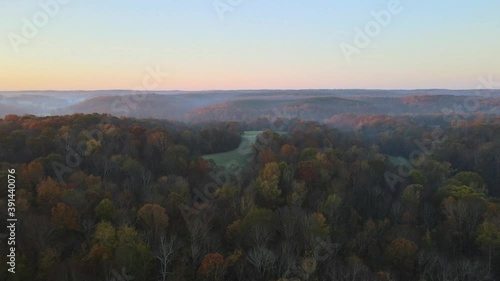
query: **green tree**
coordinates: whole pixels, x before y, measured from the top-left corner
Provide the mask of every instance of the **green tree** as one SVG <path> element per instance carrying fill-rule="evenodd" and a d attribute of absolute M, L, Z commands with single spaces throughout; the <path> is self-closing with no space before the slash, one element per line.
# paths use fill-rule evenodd
<path fill-rule="evenodd" d="M 338 196 L 335 194 L 330 194 L 326 199 L 321 205 L 320 208 L 321 212 L 323 212 L 332 223 L 336 223 L 339 216 L 338 212 L 340 207 L 342 203 L 342 199 Z"/>
<path fill-rule="evenodd" d="M 115 207 L 112 201 L 106 198 L 107 199 L 104 199 L 99 203 L 95 209 L 96 216 L 102 220 L 106 220 L 111 221 L 112 218 L 115 212 Z"/>
<path fill-rule="evenodd" d="M 470 249 L 473 244 L 474 236 L 481 221 L 481 218 L 487 206 L 485 200 L 481 197 L 474 195 L 465 195 L 458 199 L 450 196 L 442 202 L 443 211 L 447 218 L 448 231 L 454 235 L 458 240 L 458 244 L 461 250 L 465 250 Z"/>
<path fill-rule="evenodd" d="M 239 228 L 241 237 L 250 237 L 256 229 L 269 231 L 273 228 L 274 214 L 271 210 L 263 208 L 253 207 L 250 210 L 242 220 Z"/>
<path fill-rule="evenodd" d="M 459 199 L 472 196 L 473 197 L 481 197 L 481 198 L 485 197 L 484 193 L 480 192 L 469 186 L 465 185 L 458 186 L 456 185 L 446 185 L 438 190 L 435 195 L 435 196 L 440 203 L 443 199 L 450 197 L 452 197 L 455 199 Z"/>
<path fill-rule="evenodd" d="M 40 254 L 39 264 L 38 266 L 39 270 L 38 275 L 40 279 L 44 279 L 47 280 L 47 274 L 48 276 L 50 270 L 56 265 L 57 265 L 60 258 L 60 254 L 54 249 L 48 249 Z"/>
<path fill-rule="evenodd" d="M 130 271 L 140 280 L 146 280 L 149 271 L 150 272 L 153 260 L 153 256 L 150 249 L 135 229 L 128 226 L 122 226 L 117 232 L 115 253 L 113 261 L 115 268 L 119 269 L 124 268 Z"/>
<path fill-rule="evenodd" d="M 116 229 L 110 222 L 104 221 L 99 223 L 96 227 L 93 239 L 93 244 L 87 257 L 87 259 L 99 262 L 108 262 L 112 260 L 117 241 L 116 236 Z"/>
<path fill-rule="evenodd" d="M 500 248 L 500 225 L 490 222 L 483 222 L 479 227 L 477 231 L 477 238 L 476 240 L 478 244 L 487 249 L 488 253 L 489 269 L 491 273 L 492 253 L 496 253 Z"/>
<path fill-rule="evenodd" d="M 319 237 L 324 238 L 329 234 L 330 228 L 329 230 L 329 226 L 326 222 L 326 219 L 322 213 L 313 213 L 309 218 L 309 228 L 310 234 L 314 237 Z"/>
<path fill-rule="evenodd" d="M 453 176 L 451 180 L 452 180 L 456 181 L 460 183 L 460 185 L 465 185 L 473 188 L 478 191 L 482 193 L 487 193 L 487 191 L 483 178 L 478 174 L 474 172 L 469 172 L 463 171 L 465 172 L 460 172 Z"/>

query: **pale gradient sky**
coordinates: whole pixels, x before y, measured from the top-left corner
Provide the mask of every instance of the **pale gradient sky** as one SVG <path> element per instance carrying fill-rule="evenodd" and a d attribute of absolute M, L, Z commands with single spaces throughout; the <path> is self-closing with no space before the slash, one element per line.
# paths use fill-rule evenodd
<path fill-rule="evenodd" d="M 356 27 L 362 28 L 373 19 L 371 12 L 385 9 L 391 0 L 244 0 L 221 20 L 213 6 L 214 0 L 154 0 L 148 1 L 126 0 L 70 0 L 27 44 L 19 46 L 19 52 L 15 52 L 9 40 L 9 32 L 22 35 L 23 17 L 31 20 L 34 14 L 40 11 L 39 0 L 0 0 L 0 90 L 21 90 L 132 89 L 140 86 L 147 66 L 162 65 L 162 69 L 170 74 L 157 89 L 169 90 L 307 88 L 374 88 L 397 89 L 432 88 L 476 88 L 479 76 L 491 75 L 500 79 L 500 1 L 433 0 L 399 1 L 404 8 L 378 36 L 349 63 L 339 47 L 343 41 L 352 45 Z"/>

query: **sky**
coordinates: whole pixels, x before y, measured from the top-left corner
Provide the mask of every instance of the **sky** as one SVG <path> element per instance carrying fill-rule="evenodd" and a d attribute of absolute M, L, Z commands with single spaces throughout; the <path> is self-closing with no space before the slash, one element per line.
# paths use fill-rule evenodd
<path fill-rule="evenodd" d="M 424 88 L 471 89 L 478 87 L 478 78 L 490 76 L 500 78 L 500 1 L 432 0 L 355 0 L 151 0 L 147 1 L 127 0 L 0 0 L 0 90 L 87 90 L 110 89 L 183 90 L 248 89 L 420 89 Z M 162 75 L 151 75 L 152 70 Z"/>

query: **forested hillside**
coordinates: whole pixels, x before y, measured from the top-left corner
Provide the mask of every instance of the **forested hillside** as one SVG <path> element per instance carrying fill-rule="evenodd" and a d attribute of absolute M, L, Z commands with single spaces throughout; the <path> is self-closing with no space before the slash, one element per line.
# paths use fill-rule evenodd
<path fill-rule="evenodd" d="M 405 115 L 467 113 L 500 114 L 500 90 L 482 90 L 242 90 L 220 91 L 166 91 L 144 92 L 120 90 L 100 91 L 78 91 L 0 92 L 0 116 L 11 114 L 32 114 L 40 116 L 51 115 L 65 115 L 79 113 L 98 113 L 124 117 L 165 119 L 187 122 L 202 122 L 208 120 L 224 122 L 228 121 L 251 122 L 259 118 L 269 118 L 278 114 L 287 119 L 298 118 L 303 120 L 323 122 L 340 114 L 372 114 Z"/>
<path fill-rule="evenodd" d="M 328 119 L 326 124 L 292 118 L 260 118 L 243 122 L 209 122 L 187 123 L 150 119 L 119 118 L 103 114 L 75 114 L 49 117 L 7 115 L 0 122 L 0 226 L 6 230 L 9 191 L 4 187 L 11 173 L 16 177 L 15 205 L 17 218 L 16 257 L 16 274 L 8 275 L 6 255 L 1 256 L 0 280 L 55 280 L 59 281 L 112 280 L 340 280 L 491 281 L 500 279 L 500 120 L 498 115 L 471 114 L 464 118 L 442 115 L 397 116 L 381 115 L 339 115 Z M 248 154 L 247 166 L 227 165 L 221 167 L 201 156 L 237 149 L 245 131 L 262 131 Z M 334 98 L 348 108 L 362 106 L 362 100 Z M 9 249 L 2 235 L 1 252 L 6 254 Z M 325 101 L 318 99 L 310 106 L 321 106 Z M 411 105 L 415 100 L 409 98 L 401 101 Z"/>

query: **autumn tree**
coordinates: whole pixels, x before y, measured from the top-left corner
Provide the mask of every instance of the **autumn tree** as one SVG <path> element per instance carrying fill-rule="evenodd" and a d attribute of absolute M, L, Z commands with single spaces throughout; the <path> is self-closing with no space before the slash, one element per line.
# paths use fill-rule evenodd
<path fill-rule="evenodd" d="M 385 253 L 385 257 L 396 267 L 405 270 L 405 272 L 411 273 L 414 271 L 417 259 L 417 252 L 418 248 L 416 244 L 409 240 L 402 238 L 394 239 L 386 249 Z"/>
<path fill-rule="evenodd" d="M 169 222 L 169 218 L 166 212 L 166 209 L 156 204 L 145 204 L 138 210 L 137 217 L 140 225 L 146 230 L 149 241 L 155 243 L 159 241 L 159 237 L 164 233 L 167 227 Z"/>
<path fill-rule="evenodd" d="M 29 190 L 32 191 L 34 186 L 41 181 L 45 174 L 44 170 L 44 166 L 40 162 L 36 161 L 33 161 L 26 165 L 21 165 L 20 169 L 20 173 L 22 177 L 22 180 L 26 181 L 29 186 Z"/>
<path fill-rule="evenodd" d="M 294 163 L 299 153 L 299 152 L 298 148 L 293 145 L 288 144 L 284 144 L 281 148 L 281 150 L 280 151 L 283 156 L 284 159 L 289 163 Z"/>
<path fill-rule="evenodd" d="M 44 181 L 39 184 L 37 190 L 37 200 L 40 205 L 47 207 L 51 207 L 55 205 L 60 199 L 63 189 L 61 185 L 49 177 Z"/>
<path fill-rule="evenodd" d="M 207 280 L 217 281 L 218 280 L 224 280 L 224 276 L 227 270 L 227 263 L 222 255 L 218 253 L 208 253 L 203 259 L 197 272 L 198 275 L 203 277 Z"/>
<path fill-rule="evenodd" d="M 104 221 L 96 226 L 91 248 L 85 260 L 92 261 L 101 265 L 104 271 L 109 273 L 114 268 L 118 270 L 123 269 L 130 271 L 136 276 L 144 280 L 151 269 L 152 261 L 153 257 L 150 249 L 142 239 L 138 232 L 131 227 L 127 226 L 122 226 L 117 230 L 110 222 Z"/>
<path fill-rule="evenodd" d="M 321 179 L 321 168 L 320 163 L 316 160 L 305 160 L 307 161 L 303 161 L 299 162 L 297 169 L 297 174 L 299 179 L 304 181 L 306 184 L 310 185 L 315 186 L 320 183 Z"/>
<path fill-rule="evenodd" d="M 65 228 L 71 230 L 76 230 L 79 228 L 78 217 L 77 211 L 73 208 L 63 203 L 59 203 L 54 207 L 53 207 L 51 211 L 52 217 L 52 223 L 58 227 Z"/>
<path fill-rule="evenodd" d="M 109 222 L 103 221 L 96 226 L 95 231 L 93 237 L 92 246 L 85 260 L 93 261 L 102 264 L 105 268 L 113 258 L 114 254 L 114 250 L 116 246 L 117 241 L 116 234 L 116 230 L 114 226 Z"/>
<path fill-rule="evenodd" d="M 161 156 L 165 156 L 166 153 L 168 148 L 171 141 L 169 135 L 163 132 L 162 132 L 156 131 L 158 132 L 153 132 L 148 135 L 147 143 L 151 145 L 157 149 Z"/>
<path fill-rule="evenodd" d="M 259 177 L 257 180 L 257 186 L 256 188 L 259 194 L 265 199 L 270 201 L 274 201 L 278 199 L 281 195 L 281 191 L 279 188 L 279 181 L 281 173 L 278 164 L 275 162 L 271 162 L 266 164 Z"/>
<path fill-rule="evenodd" d="M 260 151 L 258 156 L 260 167 L 265 167 L 266 165 L 267 164 L 275 161 L 274 153 L 269 148 L 263 149 L 265 150 Z"/>

